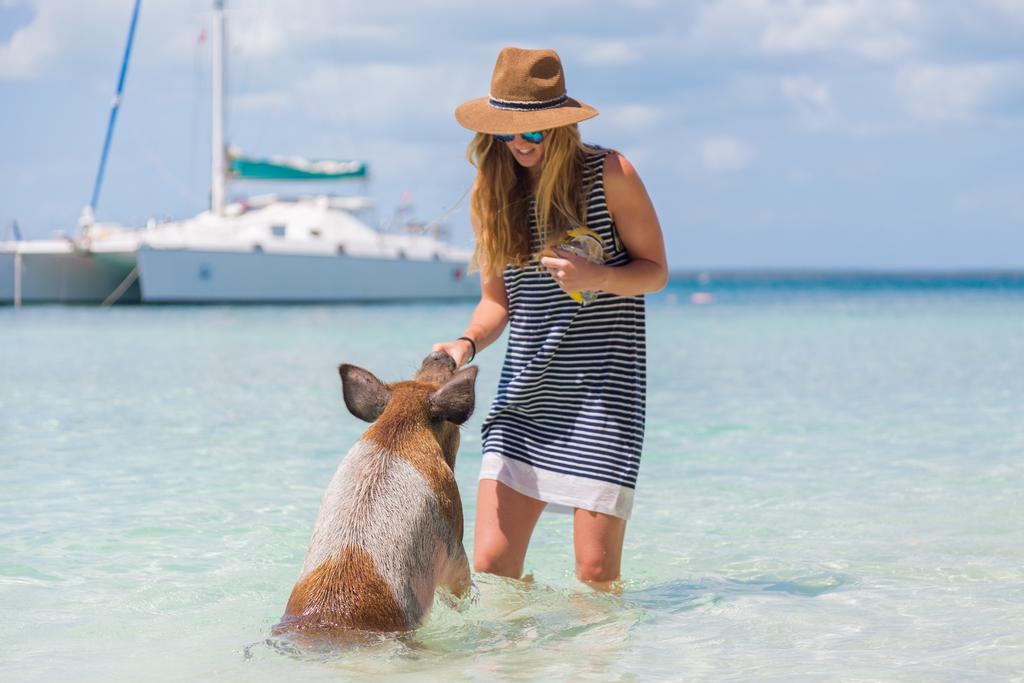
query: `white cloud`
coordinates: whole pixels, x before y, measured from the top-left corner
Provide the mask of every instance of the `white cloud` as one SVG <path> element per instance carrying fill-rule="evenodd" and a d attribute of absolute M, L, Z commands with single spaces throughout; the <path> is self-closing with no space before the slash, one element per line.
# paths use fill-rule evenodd
<path fill-rule="evenodd" d="M 579 58 L 584 64 L 593 65 L 614 65 L 634 63 L 640 60 L 640 55 L 629 45 L 622 41 L 597 40 L 593 42 L 582 50 Z"/>
<path fill-rule="evenodd" d="M 1024 0 L 982 0 L 983 4 L 987 4 L 992 6 L 1003 14 L 1005 18 L 1024 22 Z"/>
<path fill-rule="evenodd" d="M 664 150 L 657 145 L 641 144 L 630 144 L 623 146 L 616 146 L 615 149 L 626 157 L 639 172 L 643 173 L 643 167 L 659 165 L 664 159 Z"/>
<path fill-rule="evenodd" d="M 719 135 L 709 137 L 703 140 L 700 147 L 701 158 L 706 168 L 715 172 L 722 172 L 740 170 L 749 166 L 753 159 L 754 154 L 751 147 L 737 138 L 729 135 Z"/>
<path fill-rule="evenodd" d="M 257 11 L 228 12 L 231 45 L 239 56 L 266 59 L 297 54 L 300 48 L 374 42 L 386 45 L 402 38 L 399 26 L 389 26 L 379 17 L 355 17 L 352 8 L 343 3 L 329 1 L 305 2 L 302 13 L 296 13 L 293 6 L 286 2 L 269 2 Z"/>
<path fill-rule="evenodd" d="M 620 128 L 645 128 L 655 125 L 663 119 L 663 111 L 658 107 L 647 105 L 630 104 L 628 105 L 617 105 L 605 106 L 601 108 L 601 113 L 604 118 L 613 125 Z"/>
<path fill-rule="evenodd" d="M 46 63 L 56 52 L 58 42 L 54 24 L 53 6 L 44 4 L 38 7 L 37 14 L 31 23 L 16 30 L 8 42 L 0 45 L 0 79 L 20 80 L 31 79 L 39 75 Z"/>
<path fill-rule="evenodd" d="M 241 58 L 270 58 L 287 51 L 291 44 L 290 37 L 294 37 L 289 25 L 278 16 L 275 8 L 269 5 L 266 12 L 249 12 L 231 16 L 231 23 L 228 35 L 228 42 L 231 53 Z"/>
<path fill-rule="evenodd" d="M 390 127 L 397 123 L 422 125 L 425 121 L 452 123 L 454 107 L 463 101 L 479 95 L 480 85 L 474 79 L 475 70 L 468 65 L 436 62 L 424 64 L 402 64 L 376 63 L 357 65 L 322 64 L 312 69 L 308 75 L 296 82 L 292 91 L 297 105 L 313 118 L 357 124 L 367 128 Z"/>
<path fill-rule="evenodd" d="M 288 3 L 270 0 L 258 9 L 228 9 L 226 15 L 229 55 L 240 60 L 290 60 L 312 49 L 336 46 L 373 43 L 378 46 L 387 47 L 401 40 L 401 25 L 388 26 L 377 18 L 355 18 L 350 7 L 341 3 L 311 1 L 304 4 L 302 13 L 296 13 Z M 193 59 L 191 53 L 183 48 L 194 44 L 201 29 L 208 31 L 212 28 L 211 15 L 207 12 L 188 14 L 181 12 L 173 19 L 177 29 L 167 33 L 163 40 L 163 56 L 170 60 L 187 63 Z"/>
<path fill-rule="evenodd" d="M 890 60 L 916 51 L 919 41 L 918 34 L 923 26 L 921 6 L 914 0 L 790 0 L 786 3 L 767 0 L 722 0 L 704 6 L 699 12 L 691 30 L 690 41 L 700 48 L 712 50 L 748 50 L 752 47 L 759 53 L 771 55 L 804 54 L 826 52 L 844 52 L 872 60 Z"/>
<path fill-rule="evenodd" d="M 775 21 L 766 26 L 761 36 L 761 46 L 768 52 L 801 54 L 839 48 L 869 59 L 886 60 L 909 54 L 916 45 L 913 22 L 919 18 L 916 3 L 903 0 L 864 1 L 854 2 L 834 0 L 822 3 L 799 3 L 790 6 L 797 9 L 786 21 Z"/>
<path fill-rule="evenodd" d="M 81 79 L 91 77 L 100 71 L 108 81 L 114 78 L 124 50 L 132 7 L 131 3 L 123 0 L 90 0 L 86 2 L 71 0 L 48 0 L 34 3 L 36 13 L 31 23 L 17 30 L 8 42 L 0 45 L 0 79 L 38 79 L 61 73 L 70 73 Z M 154 39 L 159 42 L 168 31 L 173 31 L 185 20 L 198 27 L 203 17 L 181 3 L 143 3 L 138 20 L 138 30 L 133 49 L 133 68 L 151 54 Z M 195 32 L 190 35 L 190 44 L 195 42 Z"/>
<path fill-rule="evenodd" d="M 810 129 L 823 129 L 832 123 L 837 116 L 828 83 L 805 76 L 788 76 L 782 78 L 780 84 L 783 95 L 797 111 L 801 124 Z"/>
<path fill-rule="evenodd" d="M 232 109 L 256 111 L 270 111 L 279 112 L 294 106 L 294 95 L 284 90 L 269 90 L 267 91 L 253 92 L 235 95 L 230 97 L 230 105 Z"/>
<path fill-rule="evenodd" d="M 915 118 L 927 121 L 964 121 L 973 117 L 991 100 L 999 86 L 1011 80 L 1011 69 L 1004 65 L 989 63 L 976 64 L 936 65 L 915 65 L 902 68 L 896 77 L 896 91 L 906 111 Z"/>

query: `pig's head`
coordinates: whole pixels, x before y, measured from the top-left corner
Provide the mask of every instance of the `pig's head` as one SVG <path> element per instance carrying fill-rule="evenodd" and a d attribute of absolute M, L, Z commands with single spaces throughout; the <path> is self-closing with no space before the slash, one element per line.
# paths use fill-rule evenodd
<path fill-rule="evenodd" d="M 353 415 L 372 424 L 364 436 L 397 453 L 420 457 L 436 451 L 454 471 L 456 453 L 459 445 L 459 426 L 471 416 L 474 408 L 477 367 L 472 365 L 455 373 L 455 361 L 444 352 L 434 352 L 425 359 L 413 380 L 385 384 L 367 370 L 348 364 L 339 366 L 345 404 Z"/>

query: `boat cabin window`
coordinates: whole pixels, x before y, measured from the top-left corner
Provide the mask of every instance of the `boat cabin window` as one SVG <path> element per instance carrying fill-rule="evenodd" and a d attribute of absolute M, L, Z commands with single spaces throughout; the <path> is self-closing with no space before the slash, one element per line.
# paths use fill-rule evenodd
<path fill-rule="evenodd" d="M 271 228 L 271 232 L 274 237 L 285 237 L 286 225 L 272 225 Z"/>
<path fill-rule="evenodd" d="M 314 238 L 320 238 L 321 236 L 321 230 L 318 228 L 311 228 L 309 232 L 310 232 L 310 236 Z"/>

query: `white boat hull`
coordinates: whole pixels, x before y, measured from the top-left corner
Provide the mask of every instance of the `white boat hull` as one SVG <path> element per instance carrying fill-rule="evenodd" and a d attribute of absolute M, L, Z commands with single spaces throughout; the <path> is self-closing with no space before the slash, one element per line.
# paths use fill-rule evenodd
<path fill-rule="evenodd" d="M 101 303 L 122 283 L 135 264 L 135 251 L 115 252 L 98 252 L 75 249 L 69 244 L 55 242 L 49 245 L 34 242 L 28 251 L 14 244 L 0 248 L 0 304 L 14 304 L 20 270 L 20 299 L 22 303 L 75 303 L 80 304 Z M 123 303 L 140 301 L 139 284 L 133 284 L 118 301 Z M 20 268 L 15 264 L 20 258 Z"/>
<path fill-rule="evenodd" d="M 149 303 L 261 303 L 368 302 L 372 301 L 470 299 L 480 295 L 477 275 L 467 276 L 467 264 L 453 261 L 376 258 L 339 254 L 268 253 L 261 251 L 241 251 L 147 248 L 138 250 L 142 301 Z"/>

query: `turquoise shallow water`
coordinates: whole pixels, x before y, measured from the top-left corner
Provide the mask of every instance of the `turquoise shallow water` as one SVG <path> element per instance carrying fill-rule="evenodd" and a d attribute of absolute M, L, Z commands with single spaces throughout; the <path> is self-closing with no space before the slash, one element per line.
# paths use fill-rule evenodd
<path fill-rule="evenodd" d="M 957 282 L 894 284 L 888 282 L 705 285 L 717 297 L 710 306 L 689 303 L 697 284 L 681 281 L 649 301 L 649 426 L 634 513 L 627 535 L 622 596 L 594 595 L 573 580 L 570 519 L 556 514 L 542 519 L 527 561 L 537 580 L 530 588 L 479 576 L 480 602 L 460 614 L 438 604 L 426 625 L 412 636 L 375 638 L 341 651 L 298 651 L 267 639 L 299 571 L 323 491 L 340 458 L 363 429 L 342 405 L 335 365 L 356 362 L 390 381 L 408 377 L 433 342 L 459 334 L 472 305 L 95 309 L 48 307 L 0 310 L 0 602 L 0 677 L 4 680 L 277 680 L 298 674 L 307 680 L 363 680 L 380 676 L 544 680 L 758 679 L 949 680 L 1009 678 L 1024 672 L 1024 286 Z M 502 348 L 482 354 L 477 413 L 465 430 L 457 471 L 470 524 L 480 455 L 479 425 L 496 385 Z"/>

